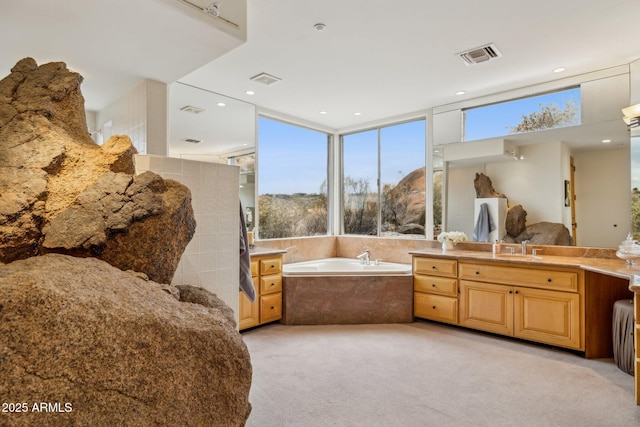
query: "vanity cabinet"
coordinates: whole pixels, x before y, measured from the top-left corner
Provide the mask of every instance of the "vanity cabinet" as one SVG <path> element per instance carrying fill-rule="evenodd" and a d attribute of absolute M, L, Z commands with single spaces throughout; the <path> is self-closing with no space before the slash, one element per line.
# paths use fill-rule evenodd
<path fill-rule="evenodd" d="M 268 256 L 252 257 L 251 262 L 251 269 L 254 286 L 256 293 L 256 300 L 252 303 L 241 291 L 239 297 L 239 328 L 240 330 L 278 320 L 282 318 L 282 255 L 270 255 Z"/>
<path fill-rule="evenodd" d="M 460 325 L 547 344 L 555 345 L 577 350 L 584 350 L 582 334 L 584 305 L 584 283 L 580 269 L 551 269 L 536 267 L 495 265 L 466 262 L 459 262 L 460 308 Z"/>
<path fill-rule="evenodd" d="M 414 257 L 413 261 L 414 283 L 414 316 L 448 323 L 457 324 L 458 316 L 458 293 L 457 264 L 456 260 Z"/>
<path fill-rule="evenodd" d="M 451 257 L 413 255 L 414 289 L 414 317 L 447 323 L 580 351 L 587 357 L 611 357 L 611 308 L 614 300 L 625 293 L 625 283 L 577 268 L 486 260 L 458 259 Z"/>

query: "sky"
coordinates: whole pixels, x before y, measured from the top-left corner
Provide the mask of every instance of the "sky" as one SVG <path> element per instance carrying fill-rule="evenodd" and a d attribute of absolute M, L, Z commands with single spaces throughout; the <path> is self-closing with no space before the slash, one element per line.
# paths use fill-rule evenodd
<path fill-rule="evenodd" d="M 259 194 L 319 193 L 322 184 L 327 180 L 328 136 L 324 133 L 262 117 L 258 118 L 258 160 Z M 561 108 L 571 99 L 579 109 L 580 103 L 580 88 L 465 110 L 465 137 L 467 141 L 507 135 L 510 129 L 522 121 L 522 116 L 540 110 L 540 106 L 552 102 Z M 380 171 L 382 183 L 396 184 L 401 178 L 416 169 L 424 166 L 426 129 L 424 120 L 419 120 L 380 128 Z M 344 175 L 356 179 L 367 179 L 370 190 L 375 190 L 378 166 L 378 129 L 344 135 Z"/>
<path fill-rule="evenodd" d="M 327 134 L 261 117 L 258 123 L 258 135 L 259 145 L 258 156 L 259 194 L 317 193 L 327 177 Z M 396 184 L 403 176 L 424 165 L 425 157 L 425 120 L 420 120 L 382 128 L 381 133 L 381 172 L 382 182 Z M 378 131 L 376 129 L 344 136 L 344 153 L 345 175 L 357 179 L 366 178 L 370 183 L 370 190 L 375 189 L 378 163 Z"/>

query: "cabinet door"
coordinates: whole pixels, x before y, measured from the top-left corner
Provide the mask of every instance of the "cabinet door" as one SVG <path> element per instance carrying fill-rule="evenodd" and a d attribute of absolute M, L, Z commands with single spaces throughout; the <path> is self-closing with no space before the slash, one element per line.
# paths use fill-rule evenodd
<path fill-rule="evenodd" d="M 269 294 L 260 297 L 260 323 L 265 323 L 281 319 L 282 317 L 282 295 L 281 291 L 276 293 Z"/>
<path fill-rule="evenodd" d="M 238 314 L 239 318 L 239 329 L 243 329 L 258 325 L 259 323 L 259 306 L 258 301 L 251 303 L 244 293 L 240 292 L 239 295 L 239 310 Z"/>
<path fill-rule="evenodd" d="M 505 335 L 513 335 L 513 287 L 511 286 L 460 280 L 460 295 L 459 302 L 460 308 L 459 323 L 460 325 Z"/>
<path fill-rule="evenodd" d="M 525 339 L 575 349 L 582 349 L 580 337 L 580 305 L 579 294 L 527 288 L 516 287 L 514 296 L 515 306 L 514 311 L 515 327 L 514 336 Z"/>

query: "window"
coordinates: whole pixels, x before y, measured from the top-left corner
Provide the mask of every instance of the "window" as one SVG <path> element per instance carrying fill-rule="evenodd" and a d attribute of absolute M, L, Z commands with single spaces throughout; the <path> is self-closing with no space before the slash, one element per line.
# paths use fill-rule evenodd
<path fill-rule="evenodd" d="M 468 141 L 507 135 L 576 125 L 580 125 L 580 87 L 489 105 L 471 108 L 464 110 L 464 140 Z"/>
<path fill-rule="evenodd" d="M 342 136 L 343 166 L 343 195 L 342 199 L 343 227 L 344 234 L 378 235 L 382 236 L 403 235 L 413 235 L 424 236 L 425 216 L 425 156 L 426 138 L 425 119 L 409 122 L 346 135 Z"/>
<path fill-rule="evenodd" d="M 258 214 L 258 236 L 263 239 L 307 236 L 327 234 L 327 180 L 328 170 L 327 165 L 329 136 L 325 133 L 262 117 L 258 118 L 258 177 L 259 181 Z"/>

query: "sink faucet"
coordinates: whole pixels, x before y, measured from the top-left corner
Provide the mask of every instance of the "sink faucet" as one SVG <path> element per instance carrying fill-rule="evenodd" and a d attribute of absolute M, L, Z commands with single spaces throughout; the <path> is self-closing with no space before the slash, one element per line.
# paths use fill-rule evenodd
<path fill-rule="evenodd" d="M 361 264 L 365 264 L 368 265 L 370 264 L 369 251 L 370 250 L 366 250 L 366 251 L 356 257 L 358 259 L 361 261 Z"/>
<path fill-rule="evenodd" d="M 521 242 L 521 254 L 523 255 L 527 255 L 527 244 L 529 241 L 527 240 L 525 240 Z"/>

